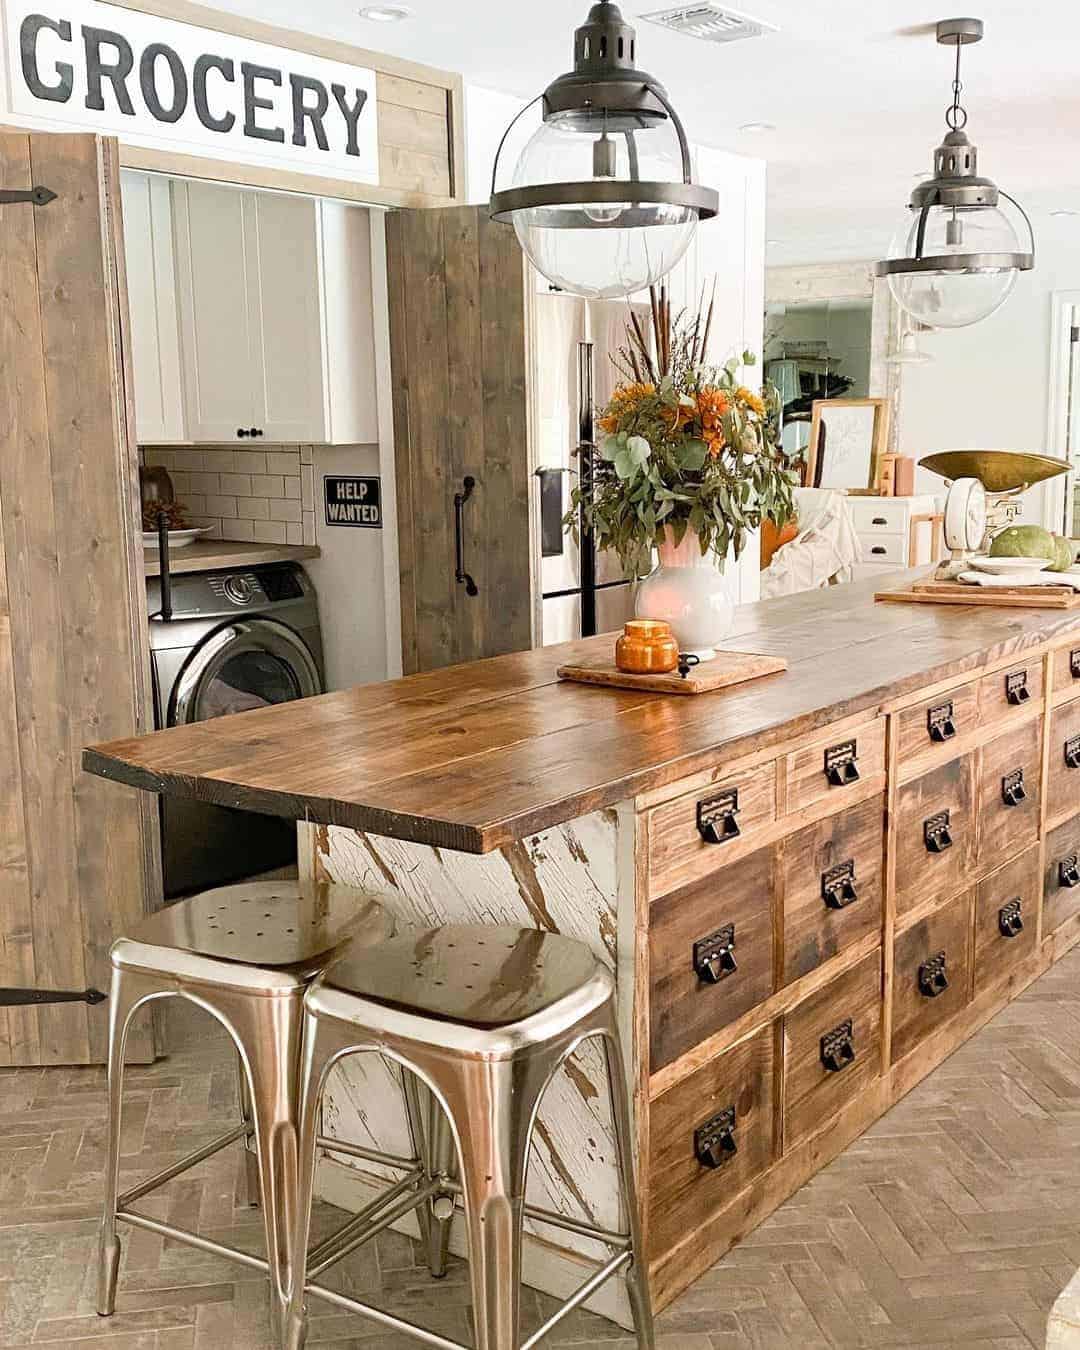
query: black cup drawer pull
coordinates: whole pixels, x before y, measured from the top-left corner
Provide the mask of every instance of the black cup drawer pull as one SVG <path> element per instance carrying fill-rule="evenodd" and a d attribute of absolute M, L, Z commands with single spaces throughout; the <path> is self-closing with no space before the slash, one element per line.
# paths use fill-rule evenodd
<path fill-rule="evenodd" d="M 873 546 L 870 551 L 872 555 L 883 555 L 887 554 L 887 549 L 882 546 Z"/>
<path fill-rule="evenodd" d="M 1065 888 L 1074 888 L 1080 885 L 1080 857 L 1074 853 L 1060 860 L 1058 870 L 1059 885 Z"/>
<path fill-rule="evenodd" d="M 1073 679 L 1080 679 L 1080 648 L 1070 650 L 1069 661 L 1070 672 Z"/>
<path fill-rule="evenodd" d="M 1064 759 L 1067 766 L 1071 769 L 1080 768 L 1080 736 L 1075 736 L 1068 739 L 1064 742 Z"/>
<path fill-rule="evenodd" d="M 738 970 L 735 952 L 735 924 L 728 924 L 707 937 L 696 941 L 693 946 L 693 967 L 698 977 L 703 983 L 716 984 Z"/>
<path fill-rule="evenodd" d="M 1016 807 L 1022 805 L 1027 799 L 1027 793 L 1024 781 L 1024 768 L 1019 768 L 1002 777 L 1002 799 L 1005 806 L 1010 807 Z"/>
<path fill-rule="evenodd" d="M 857 763 L 857 742 L 853 739 L 829 748 L 825 750 L 823 771 L 830 786 L 845 786 L 859 781 L 860 776 Z"/>
<path fill-rule="evenodd" d="M 877 516 L 872 519 L 872 525 L 879 526 L 883 526 L 888 523 L 886 518 Z"/>
<path fill-rule="evenodd" d="M 740 829 L 736 818 L 739 812 L 738 789 L 728 789 L 710 798 L 704 799 L 697 804 L 697 828 L 703 840 L 709 844 L 721 844 L 739 836 Z"/>
<path fill-rule="evenodd" d="M 946 969 L 947 962 L 946 953 L 942 951 L 929 958 L 918 969 L 918 986 L 920 993 L 929 998 L 937 997 L 946 991 L 949 985 Z"/>
<path fill-rule="evenodd" d="M 830 1072 L 839 1072 L 855 1061 L 856 1057 L 853 1034 L 853 1023 L 851 1019 L 847 1019 L 822 1037 L 820 1044 L 820 1059 L 825 1069 Z"/>
<path fill-rule="evenodd" d="M 846 907 L 858 899 L 858 892 L 855 883 L 855 861 L 850 859 L 830 867 L 821 874 L 821 892 L 823 901 L 828 908 L 838 910 Z"/>
<path fill-rule="evenodd" d="M 944 810 L 931 816 L 924 821 L 924 841 L 927 852 L 938 854 L 942 853 L 952 846 L 953 842 L 950 827 L 950 810 Z"/>
<path fill-rule="evenodd" d="M 695 1156 L 703 1166 L 716 1170 L 725 1165 L 738 1151 L 734 1134 L 736 1123 L 736 1110 L 734 1106 L 729 1106 L 713 1116 L 695 1130 L 694 1139 Z"/>
<path fill-rule="evenodd" d="M 941 743 L 956 737 L 957 731 L 954 714 L 954 702 L 950 700 L 928 709 L 927 716 L 928 735 L 931 741 Z"/>
<path fill-rule="evenodd" d="M 1005 678 L 1005 690 L 1007 702 L 1013 706 L 1022 705 L 1031 699 L 1031 693 L 1027 681 L 1027 670 L 1007 674 Z"/>
<path fill-rule="evenodd" d="M 1002 937 L 1011 939 L 1020 935 L 1024 928 L 1024 921 L 1022 915 L 1022 903 L 1020 897 L 1015 897 L 999 909 L 998 922 L 999 931 Z"/>

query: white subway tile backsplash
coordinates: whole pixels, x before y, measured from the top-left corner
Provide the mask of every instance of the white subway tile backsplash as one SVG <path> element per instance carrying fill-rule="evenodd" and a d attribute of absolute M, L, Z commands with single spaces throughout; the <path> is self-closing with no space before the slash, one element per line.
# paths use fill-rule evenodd
<path fill-rule="evenodd" d="M 221 491 L 236 496 L 248 497 L 252 495 L 252 480 L 250 475 L 233 473 L 229 472 L 220 474 L 220 481 Z"/>
<path fill-rule="evenodd" d="M 273 474 L 281 474 L 298 475 L 300 462 L 299 449 L 290 451 L 266 451 L 267 467 L 267 472 Z"/>
<path fill-rule="evenodd" d="M 259 474 L 266 473 L 266 453 L 261 451 L 233 451 L 231 471 L 241 473 Z"/>
<path fill-rule="evenodd" d="M 252 495 L 269 498 L 284 496 L 284 481 L 282 475 L 252 475 Z"/>
<path fill-rule="evenodd" d="M 298 523 L 302 522 L 301 503 L 297 500 L 292 500 L 284 498 L 270 498 L 269 503 L 269 514 L 271 519 Z"/>
<path fill-rule="evenodd" d="M 199 494 L 186 493 L 181 500 L 187 515 L 190 519 L 207 517 L 208 513 L 206 505 L 206 496 Z"/>
<path fill-rule="evenodd" d="M 301 445 L 299 448 L 300 464 L 313 464 L 313 447 L 310 445 Z"/>
<path fill-rule="evenodd" d="M 222 537 L 229 540 L 245 542 L 254 541 L 254 522 L 250 520 L 233 519 L 222 521 Z"/>
<path fill-rule="evenodd" d="M 256 542 L 285 544 L 287 540 L 285 523 L 276 521 L 253 521 L 254 532 L 253 537 Z"/>
<path fill-rule="evenodd" d="M 220 517 L 224 519 L 237 517 L 237 498 L 233 496 L 215 495 L 211 494 L 206 496 L 206 510 L 208 515 Z"/>
<path fill-rule="evenodd" d="M 205 452 L 201 450 L 187 449 L 178 449 L 173 452 L 175 467 L 180 470 L 191 472 L 198 472 L 205 469 Z"/>
<path fill-rule="evenodd" d="M 314 510 L 314 469 L 312 465 L 302 465 L 300 478 L 302 507 L 307 510 Z"/>
<path fill-rule="evenodd" d="M 189 473 L 189 490 L 199 493 L 220 493 L 220 474 L 212 472 L 197 472 Z"/>
<path fill-rule="evenodd" d="M 286 526 L 286 541 L 288 545 L 303 545 L 305 542 L 303 534 L 303 527 L 299 524 L 288 523 Z"/>
<path fill-rule="evenodd" d="M 301 479 L 298 477 L 286 476 L 283 478 L 284 490 L 284 496 L 299 501 L 301 496 Z"/>
<path fill-rule="evenodd" d="M 315 519 L 314 511 L 303 510 L 302 515 L 302 519 L 304 539 L 304 543 L 310 545 L 315 545 L 317 541 Z"/>
<path fill-rule="evenodd" d="M 253 519 L 268 519 L 270 514 L 269 509 L 270 499 L 263 497 L 236 498 L 236 514 L 242 518 Z"/>
<path fill-rule="evenodd" d="M 184 499 L 193 491 L 191 479 L 192 475 L 187 472 L 175 471 L 170 471 L 170 477 L 177 497 Z"/>

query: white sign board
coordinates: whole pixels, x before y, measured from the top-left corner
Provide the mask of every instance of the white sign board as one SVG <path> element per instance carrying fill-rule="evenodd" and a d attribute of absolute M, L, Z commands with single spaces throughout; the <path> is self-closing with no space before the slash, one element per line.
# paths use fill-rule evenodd
<path fill-rule="evenodd" d="M 3 81 L 0 85 L 0 118 L 35 129 L 95 131 L 117 135 L 125 144 L 374 184 L 379 183 L 376 85 L 373 71 L 92 0 L 0 0 L 3 29 Z"/>

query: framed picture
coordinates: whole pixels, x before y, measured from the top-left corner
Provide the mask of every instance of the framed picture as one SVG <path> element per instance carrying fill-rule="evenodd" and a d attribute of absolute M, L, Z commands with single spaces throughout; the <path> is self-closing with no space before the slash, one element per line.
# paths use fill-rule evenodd
<path fill-rule="evenodd" d="M 881 398 L 853 399 L 838 398 L 813 402 L 808 457 L 807 483 L 812 486 L 846 491 L 854 494 L 869 494 L 877 490 L 882 458 L 886 451 L 889 431 L 889 401 Z"/>

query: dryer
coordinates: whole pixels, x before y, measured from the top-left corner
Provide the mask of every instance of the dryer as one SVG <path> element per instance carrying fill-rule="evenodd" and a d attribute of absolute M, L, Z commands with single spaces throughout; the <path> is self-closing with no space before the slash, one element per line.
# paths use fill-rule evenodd
<path fill-rule="evenodd" d="M 295 563 L 285 562 L 244 568 L 172 575 L 170 620 L 161 619 L 161 586 L 158 578 L 147 578 L 147 593 L 156 727 L 187 724 L 316 695 L 324 691 L 323 652 L 316 594 L 306 573 Z M 206 803 L 161 797 L 164 894 L 169 899 L 262 873 L 296 861 L 296 823 Z"/>

